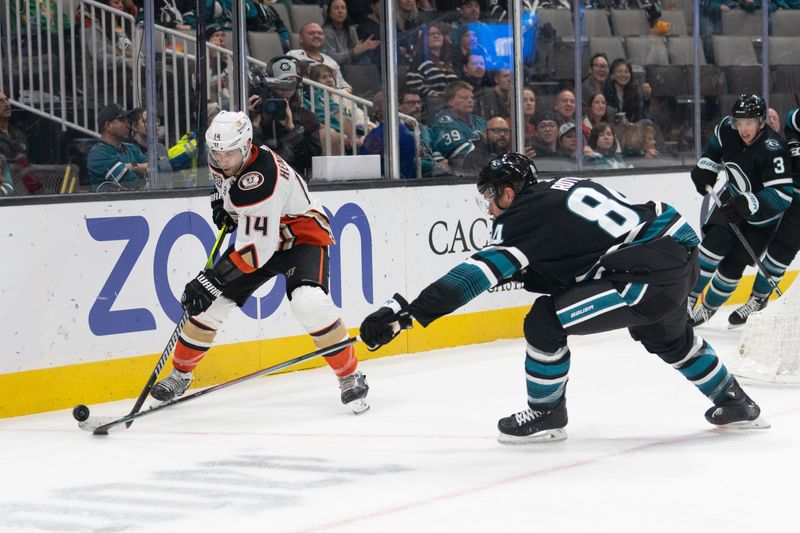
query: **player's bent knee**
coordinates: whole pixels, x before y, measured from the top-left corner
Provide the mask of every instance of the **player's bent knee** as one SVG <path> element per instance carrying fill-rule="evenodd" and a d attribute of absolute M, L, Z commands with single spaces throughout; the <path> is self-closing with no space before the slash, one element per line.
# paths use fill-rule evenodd
<path fill-rule="evenodd" d="M 317 346 L 326 346 L 340 341 L 348 335 L 347 330 L 340 318 L 339 310 L 335 307 L 329 296 L 319 286 L 301 285 L 293 290 L 290 296 L 291 307 L 294 315 L 302 325 L 305 331 L 311 334 Z"/>
<path fill-rule="evenodd" d="M 219 329 L 230 312 L 237 305 L 234 301 L 225 296 L 219 296 L 206 311 L 190 319 L 189 324 L 201 330 L 212 330 L 215 332 Z"/>
<path fill-rule="evenodd" d="M 553 353 L 566 344 L 566 332 L 557 317 L 554 300 L 549 296 L 542 296 L 537 299 L 524 320 L 523 328 L 526 341 L 534 347 L 547 353 Z"/>

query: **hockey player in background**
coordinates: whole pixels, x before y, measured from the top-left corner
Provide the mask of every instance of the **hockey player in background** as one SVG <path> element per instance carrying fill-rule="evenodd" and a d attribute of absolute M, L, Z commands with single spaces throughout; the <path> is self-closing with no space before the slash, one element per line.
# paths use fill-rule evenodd
<path fill-rule="evenodd" d="M 783 216 L 762 260 L 764 267 L 776 284 L 780 281 L 800 248 L 800 109 L 795 108 L 787 114 L 784 132 L 790 154 L 790 169 L 794 182 L 792 203 Z M 749 315 L 766 307 L 770 295 L 772 291 L 772 287 L 765 277 L 759 272 L 756 278 L 750 297 L 746 303 L 734 311 L 728 318 L 730 328 L 734 328 L 744 325 Z"/>
<path fill-rule="evenodd" d="M 678 370 L 715 404 L 704 415 L 710 423 L 722 426 L 769 427 L 760 417 L 760 408 L 748 397 L 705 340 L 694 335 L 684 311 L 688 293 L 698 274 L 697 235 L 675 209 L 664 203 L 632 204 L 622 195 L 593 181 L 567 177 L 539 183 L 534 162 L 519 153 L 509 153 L 491 161 L 480 173 L 477 184 L 494 220 L 490 243 L 426 288 L 410 304 L 398 293 L 361 323 L 361 339 L 373 350 L 391 341 L 403 329 L 411 328 L 413 318 L 424 326 L 454 311 L 489 288 L 509 280 L 522 281 L 527 291 L 544 294 L 535 301 L 523 324 L 527 351 L 525 362 L 528 408 L 498 421 L 500 443 L 521 443 L 566 439 L 567 412 L 565 394 L 571 355 L 567 342 L 568 335 L 583 335 L 624 328 L 647 349 Z"/>
<path fill-rule="evenodd" d="M 791 204 L 793 191 L 788 151 L 784 142 L 765 122 L 767 107 L 763 98 L 756 95 L 741 95 L 735 103 L 731 115 L 724 117 L 714 130 L 706 150 L 690 174 L 699 194 L 705 195 L 707 186 L 714 186 L 719 172 L 724 169 L 727 179 L 725 189 L 720 197 L 723 203 L 720 209 L 715 208 L 703 226 L 704 237 L 700 247 L 700 276 L 690 293 L 689 302 L 690 321 L 694 327 L 708 321 L 727 300 L 736 288 L 746 266 L 754 262 L 731 228 L 731 224 L 736 225 L 755 252 L 761 254 L 772 235 L 783 213 Z M 696 306 L 698 298 L 708 284 L 710 279 L 711 283 L 701 305 Z"/>
<path fill-rule="evenodd" d="M 151 395 L 159 401 L 168 401 L 183 394 L 192 382 L 193 371 L 208 350 L 225 319 L 236 306 L 241 306 L 256 289 L 280 273 L 286 277 L 286 292 L 294 315 L 311 336 L 318 348 L 323 348 L 347 339 L 349 334 L 328 294 L 329 259 L 327 247 L 334 243 L 327 217 L 320 202 L 309 195 L 305 182 L 282 158 L 264 146 L 252 145 L 253 127 L 246 113 L 221 111 L 215 118 L 206 133 L 209 169 L 215 183 L 211 204 L 215 223 L 220 229 L 225 223 L 231 229 L 237 225 L 236 241 L 211 268 L 204 271 L 186 285 L 181 301 L 190 318 L 179 337 L 173 357 L 173 371 L 153 387 Z M 369 408 L 364 399 L 368 392 L 366 377 L 358 370 L 353 345 L 324 358 L 338 377 L 341 390 L 341 401 L 359 414 Z"/>

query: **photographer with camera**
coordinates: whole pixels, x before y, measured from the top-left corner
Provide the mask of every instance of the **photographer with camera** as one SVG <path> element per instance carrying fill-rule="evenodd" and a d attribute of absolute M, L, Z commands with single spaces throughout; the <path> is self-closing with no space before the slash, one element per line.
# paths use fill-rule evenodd
<path fill-rule="evenodd" d="M 254 126 L 254 136 L 256 145 L 265 144 L 289 163 L 309 180 L 312 163 L 312 157 L 322 155 L 322 149 L 320 139 L 320 125 L 314 113 L 304 108 L 299 94 L 301 86 L 301 78 L 298 73 L 296 59 L 285 56 L 279 56 L 268 63 L 266 76 L 257 76 L 252 84 L 249 102 L 249 114 Z"/>

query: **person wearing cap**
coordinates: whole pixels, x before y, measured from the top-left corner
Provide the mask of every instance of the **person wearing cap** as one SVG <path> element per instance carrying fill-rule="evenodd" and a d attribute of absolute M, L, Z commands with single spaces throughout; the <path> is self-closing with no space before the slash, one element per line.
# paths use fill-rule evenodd
<path fill-rule="evenodd" d="M 572 159 L 576 159 L 577 141 L 576 125 L 572 122 L 566 122 L 559 127 L 559 131 L 557 143 L 558 153 L 560 156 Z"/>
<path fill-rule="evenodd" d="M 559 133 L 558 117 L 552 112 L 548 111 L 544 111 L 534 115 L 533 120 L 536 130 L 530 148 L 535 157 L 554 157 L 558 156 L 557 142 Z"/>
<path fill-rule="evenodd" d="M 98 125 L 101 135 L 101 141 L 92 147 L 87 158 L 90 186 L 91 190 L 98 192 L 131 188 L 139 188 L 144 184 L 147 173 L 147 157 L 137 145 L 125 141 L 129 138 L 130 129 L 128 115 L 119 104 L 111 104 L 101 109 L 98 115 Z"/>
<path fill-rule="evenodd" d="M 267 67 L 268 87 L 266 91 L 249 98 L 249 114 L 254 127 L 255 144 L 264 144 L 283 158 L 308 179 L 310 175 L 313 156 L 322 155 L 320 124 L 313 112 L 304 107 L 298 91 L 301 79 L 298 74 L 297 61 L 290 56 L 283 56 L 273 60 Z M 269 106 L 265 107 L 265 100 L 284 100 L 287 111 L 282 118 L 276 117 Z"/>
<path fill-rule="evenodd" d="M 230 99 L 228 59 L 231 57 L 212 47 L 208 47 L 208 62 L 210 73 L 209 80 L 210 90 L 208 95 L 210 99 L 220 102 L 223 107 L 228 107 Z M 225 40 L 226 36 L 221 25 L 217 24 L 209 24 L 205 30 L 205 37 L 207 42 L 218 47 L 225 48 L 226 44 Z"/>
<path fill-rule="evenodd" d="M 487 24 L 480 22 L 481 14 L 481 3 L 477 0 L 456 0 L 457 12 L 455 19 L 451 23 L 451 29 L 450 31 L 451 43 L 456 49 L 460 45 L 459 41 L 466 28 L 476 33 L 478 43 L 488 43 L 492 42 L 487 32 Z"/>
<path fill-rule="evenodd" d="M 310 22 L 302 26 L 299 33 L 299 42 L 300 48 L 291 50 L 286 55 L 312 63 L 322 63 L 333 69 L 336 74 L 336 88 L 352 93 L 352 87 L 343 77 L 340 66 L 332 57 L 322 52 L 326 45 L 324 31 L 318 23 Z"/>

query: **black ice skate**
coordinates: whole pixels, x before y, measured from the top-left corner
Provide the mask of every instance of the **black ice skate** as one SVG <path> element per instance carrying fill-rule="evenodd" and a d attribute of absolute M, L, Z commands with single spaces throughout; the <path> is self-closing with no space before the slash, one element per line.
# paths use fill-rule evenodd
<path fill-rule="evenodd" d="M 499 420 L 498 424 L 499 434 L 497 438 L 498 442 L 505 444 L 524 444 L 549 441 L 558 441 L 567 439 L 567 434 L 564 428 L 568 420 L 564 396 L 558 405 L 551 409 L 540 408 L 534 409 L 530 408 Z"/>
<path fill-rule="evenodd" d="M 701 304 L 701 305 L 694 309 L 689 315 L 689 323 L 692 327 L 696 327 L 708 321 L 716 312 L 716 310 L 709 309 L 705 304 Z"/>
<path fill-rule="evenodd" d="M 687 305 L 687 312 L 690 317 L 691 317 L 693 311 L 697 303 L 698 298 L 696 297 L 689 296 L 688 298 Z"/>
<path fill-rule="evenodd" d="M 725 428 L 748 429 L 766 429 L 770 427 L 769 423 L 760 416 L 760 408 L 741 388 L 735 378 L 732 384 L 719 399 L 715 402 L 715 406 L 706 411 L 705 417 L 709 423 Z"/>
<path fill-rule="evenodd" d="M 357 415 L 367 411 L 369 407 L 365 400 L 368 393 L 369 387 L 366 380 L 366 376 L 361 371 L 356 371 L 346 376 L 339 377 L 339 384 L 341 391 L 341 399 L 342 403 L 351 409 Z"/>
<path fill-rule="evenodd" d="M 728 316 L 728 329 L 735 329 L 744 325 L 751 314 L 757 311 L 764 309 L 768 303 L 768 297 L 763 297 L 759 298 L 752 295 L 749 300 L 742 306 L 738 308 Z"/>
<path fill-rule="evenodd" d="M 182 372 L 174 368 L 166 378 L 155 384 L 149 394 L 154 398 L 162 402 L 168 402 L 183 395 L 189 387 L 193 380 L 193 376 L 192 372 Z"/>

